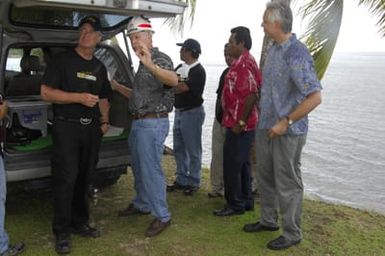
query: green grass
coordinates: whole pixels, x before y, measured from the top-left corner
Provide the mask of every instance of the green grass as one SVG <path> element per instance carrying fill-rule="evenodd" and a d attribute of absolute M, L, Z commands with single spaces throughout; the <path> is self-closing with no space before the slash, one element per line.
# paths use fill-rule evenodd
<path fill-rule="evenodd" d="M 244 224 L 257 221 L 259 213 L 258 202 L 256 212 L 249 212 L 243 215 L 222 218 L 214 217 L 212 213 L 213 209 L 222 207 L 224 203 L 223 198 L 211 199 L 206 196 L 208 189 L 208 170 L 204 170 L 202 188 L 192 197 L 188 197 L 179 192 L 168 193 L 168 200 L 172 216 L 172 226 L 159 236 L 152 238 L 147 238 L 143 235 L 147 227 L 152 220 L 152 216 L 117 217 L 117 211 L 127 206 L 133 196 L 132 177 L 130 173 L 121 177 L 116 185 L 101 190 L 96 199 L 92 201 L 92 217 L 94 222 L 102 231 L 102 237 L 95 239 L 88 239 L 72 236 L 72 255 L 183 255 L 325 255 L 385 255 L 385 216 L 341 206 L 332 205 L 320 202 L 305 200 L 303 214 L 303 225 L 304 239 L 301 244 L 284 251 L 276 252 L 266 249 L 266 242 L 279 236 L 280 232 L 264 232 L 257 234 L 248 234 L 243 232 L 242 228 Z M 27 247 L 24 255 L 56 255 L 53 249 L 53 237 L 51 231 L 52 210 L 50 193 L 45 190 L 26 192 L 20 188 L 20 184 L 9 184 L 9 190 L 7 208 L 6 228 L 13 242 L 24 241 Z M 173 181 L 175 168 L 174 158 L 166 155 L 164 164 L 169 182 Z"/>

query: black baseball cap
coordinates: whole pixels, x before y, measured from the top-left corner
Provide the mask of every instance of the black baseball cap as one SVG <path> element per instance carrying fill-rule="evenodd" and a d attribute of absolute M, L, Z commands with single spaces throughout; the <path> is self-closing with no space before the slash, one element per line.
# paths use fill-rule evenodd
<path fill-rule="evenodd" d="M 186 40 L 182 43 L 178 43 L 175 45 L 179 46 L 183 46 L 182 47 L 190 50 L 199 54 L 201 53 L 201 48 L 199 42 L 196 40 L 191 38 Z"/>
<path fill-rule="evenodd" d="M 101 31 L 102 26 L 99 18 L 95 16 L 85 16 L 80 22 L 78 27 L 80 28 L 83 24 L 87 23 L 91 25 L 93 27 L 94 31 Z"/>

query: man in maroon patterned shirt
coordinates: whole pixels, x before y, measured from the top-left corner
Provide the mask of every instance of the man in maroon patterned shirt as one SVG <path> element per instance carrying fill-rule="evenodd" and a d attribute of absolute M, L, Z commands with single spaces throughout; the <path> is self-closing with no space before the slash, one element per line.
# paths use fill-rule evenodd
<path fill-rule="evenodd" d="M 245 27 L 239 27 L 232 28 L 229 40 L 229 48 L 231 55 L 235 58 L 225 78 L 225 82 L 222 97 L 223 115 L 222 124 L 226 129 L 226 136 L 224 146 L 224 160 L 223 164 L 224 170 L 224 179 L 226 206 L 223 209 L 215 210 L 213 215 L 220 216 L 228 216 L 238 214 L 243 214 L 245 211 L 254 209 L 254 202 L 251 190 L 250 159 L 249 155 L 254 137 L 254 132 L 258 118 L 258 113 L 256 107 L 257 96 L 261 86 L 261 74 L 253 57 L 250 53 L 252 42 L 249 29 Z"/>

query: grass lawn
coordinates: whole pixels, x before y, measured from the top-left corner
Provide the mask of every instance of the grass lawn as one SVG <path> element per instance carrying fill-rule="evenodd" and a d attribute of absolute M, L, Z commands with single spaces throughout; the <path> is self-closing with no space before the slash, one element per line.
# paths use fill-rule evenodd
<path fill-rule="evenodd" d="M 266 242 L 279 236 L 280 232 L 264 232 L 256 234 L 249 234 L 242 231 L 243 224 L 257 221 L 259 213 L 258 201 L 256 205 L 256 211 L 236 216 L 219 218 L 212 215 L 213 209 L 222 207 L 225 201 L 221 198 L 211 199 L 207 197 L 209 185 L 208 176 L 208 170 L 204 170 L 202 186 L 198 193 L 191 197 L 185 196 L 180 192 L 173 192 L 168 194 L 168 201 L 172 216 L 172 225 L 162 234 L 153 238 L 145 238 L 144 232 L 152 220 L 152 216 L 117 217 L 117 211 L 127 206 L 134 193 L 132 184 L 133 179 L 130 171 L 119 179 L 117 184 L 99 191 L 98 195 L 92 202 L 92 217 L 94 222 L 102 231 L 102 237 L 95 239 L 88 239 L 72 236 L 72 255 L 166 255 L 246 255 L 358 255 L 362 256 L 375 255 L 385 255 L 385 216 L 353 209 L 348 207 L 332 205 L 320 202 L 305 200 L 303 214 L 303 225 L 304 239 L 299 245 L 286 250 L 277 252 L 266 249 Z M 48 190 L 40 190 L 29 192 L 19 188 L 20 184 L 9 184 L 9 190 L 7 208 L 6 226 L 12 242 L 22 241 L 26 242 L 26 250 L 23 255 L 56 255 L 53 249 L 53 237 L 51 231 L 51 220 L 52 216 L 51 195 Z M 174 180 L 175 163 L 172 156 L 164 156 L 164 166 L 169 182 Z"/>

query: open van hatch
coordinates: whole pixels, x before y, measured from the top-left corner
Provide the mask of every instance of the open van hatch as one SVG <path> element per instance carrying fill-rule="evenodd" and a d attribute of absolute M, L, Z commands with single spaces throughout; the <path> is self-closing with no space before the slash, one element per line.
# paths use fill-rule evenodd
<path fill-rule="evenodd" d="M 174 16 L 177 14 L 182 14 L 187 6 L 186 2 L 182 1 L 158 0 L 145 0 L 147 1 L 139 0 L 15 0 L 14 3 L 17 7 L 44 6 L 49 7 L 57 7 L 73 9 L 83 9 L 95 11 L 99 11 L 116 13 L 125 14 L 129 16 L 138 15 L 147 15 L 151 17 L 158 16 Z"/>
<path fill-rule="evenodd" d="M 186 0 L 179 1 L 174 0 L 25 0 L 0 0 L 0 91 L 9 103 L 8 122 L 0 128 L 5 135 L 4 150 L 4 161 L 8 182 L 23 181 L 44 178 L 51 176 L 52 132 L 52 125 L 53 117 L 51 105 L 41 100 L 40 93 L 41 80 L 47 65 L 56 54 L 74 48 L 78 39 L 78 28 L 79 22 L 84 16 L 95 15 L 101 20 L 102 41 L 97 47 L 94 55 L 105 65 L 110 78 L 121 82 L 126 85 L 130 85 L 134 78 L 134 70 L 127 41 L 126 32 L 127 24 L 132 16 L 143 15 L 151 18 L 164 17 L 172 17 L 183 13 L 187 6 Z M 99 159 L 94 178 L 93 184 L 97 186 L 112 184 L 126 171 L 131 159 L 131 153 L 126 141 L 131 127 L 131 118 L 128 112 L 128 101 L 122 96 L 115 92 L 111 99 L 110 120 L 111 128 L 109 133 L 104 136 L 99 153 Z M 123 39 L 124 44 L 119 44 L 119 39 Z"/>

